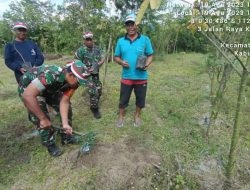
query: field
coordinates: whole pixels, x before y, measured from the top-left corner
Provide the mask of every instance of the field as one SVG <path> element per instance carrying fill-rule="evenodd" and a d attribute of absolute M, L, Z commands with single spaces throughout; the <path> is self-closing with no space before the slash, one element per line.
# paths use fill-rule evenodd
<path fill-rule="evenodd" d="M 1 145 L 0 158 L 0 189 L 68 189 L 125 189 L 189 189 L 197 190 L 210 189 L 217 190 L 221 189 L 225 178 L 224 174 L 228 156 L 237 96 L 239 80 L 236 74 L 231 75 L 224 101 L 224 105 L 215 126 L 211 127 L 209 144 L 205 135 L 206 131 L 205 118 L 209 116 L 210 106 L 209 94 L 210 90 L 210 81 L 206 70 L 205 55 L 193 53 L 181 53 L 177 54 L 157 56 L 149 69 L 149 79 L 146 106 L 142 114 L 143 125 L 138 128 L 133 128 L 133 114 L 135 110 L 135 99 L 133 94 L 126 113 L 125 128 L 116 128 L 116 122 L 118 115 L 118 107 L 121 67 L 113 63 L 109 63 L 106 77 L 104 77 L 104 67 L 101 71 L 101 79 L 104 83 L 100 109 L 103 117 L 99 120 L 94 119 L 89 109 L 88 97 L 84 88 L 79 88 L 72 98 L 73 114 L 73 128 L 77 131 L 84 132 L 93 131 L 97 132 L 97 142 L 90 154 L 78 156 L 79 145 L 61 146 L 58 138 L 58 143 L 65 153 L 59 158 L 51 158 L 45 148 L 40 144 L 39 137 L 29 138 L 28 134 L 32 131 L 33 125 L 27 120 L 27 112 L 17 94 L 17 85 L 12 72 L 6 67 L 1 58 L 0 85 L 0 141 Z M 250 151 L 249 118 L 250 108 L 248 103 L 250 93 L 246 91 L 240 135 L 241 135 L 234 178 L 234 189 L 250 189 Z M 63 58 L 45 63 L 62 65 L 71 59 Z M 59 124 L 58 117 L 52 116 L 52 122 Z"/>

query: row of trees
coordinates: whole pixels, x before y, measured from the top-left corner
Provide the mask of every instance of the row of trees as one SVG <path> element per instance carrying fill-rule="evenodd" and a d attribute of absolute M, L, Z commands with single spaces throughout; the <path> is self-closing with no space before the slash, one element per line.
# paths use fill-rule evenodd
<path fill-rule="evenodd" d="M 131 12 L 137 12 L 142 0 L 109 0 L 107 5 L 105 0 L 95 0 L 91 1 L 85 0 L 64 0 L 62 5 L 56 6 L 49 1 L 22 0 L 17 2 L 12 1 L 10 5 L 10 10 L 5 12 L 0 20 L 0 45 L 2 50 L 5 43 L 13 39 L 12 33 L 10 32 L 11 26 L 15 21 L 25 21 L 29 27 L 29 37 L 38 43 L 45 53 L 69 53 L 77 48 L 82 42 L 82 32 L 89 30 L 94 32 L 96 42 L 106 50 L 110 38 L 111 36 L 111 48 L 115 45 L 117 38 L 125 34 L 126 31 L 123 24 L 124 19 L 126 15 Z M 147 10 L 140 25 L 140 31 L 145 34 L 149 35 L 152 40 L 156 52 L 172 53 L 178 51 L 198 51 L 205 52 L 204 40 L 199 33 L 193 33 L 183 26 L 191 17 L 182 17 L 180 18 L 174 17 L 174 12 L 180 9 L 185 9 L 181 6 L 171 7 L 168 6 L 169 1 L 162 1 L 160 8 L 157 10 Z M 111 15 L 110 12 L 111 3 L 115 5 L 116 15 Z"/>

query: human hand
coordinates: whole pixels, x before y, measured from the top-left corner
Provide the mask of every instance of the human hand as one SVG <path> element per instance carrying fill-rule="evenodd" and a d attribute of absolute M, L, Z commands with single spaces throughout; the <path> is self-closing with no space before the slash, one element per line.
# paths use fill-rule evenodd
<path fill-rule="evenodd" d="M 65 125 L 63 125 L 64 134 L 65 133 L 68 135 L 72 135 L 72 131 L 73 131 L 71 126 L 67 124 Z"/>
<path fill-rule="evenodd" d="M 26 71 L 26 69 L 24 68 L 20 68 L 20 71 L 23 75 Z"/>
<path fill-rule="evenodd" d="M 121 67 L 128 68 L 130 67 L 127 61 L 125 60 L 123 60 L 121 64 L 123 66 Z"/>
<path fill-rule="evenodd" d="M 104 60 L 98 62 L 99 67 L 100 67 L 104 64 Z"/>
<path fill-rule="evenodd" d="M 148 65 L 145 65 L 143 69 L 143 70 L 147 70 L 148 69 Z"/>
<path fill-rule="evenodd" d="M 40 120 L 40 128 L 45 129 L 51 127 L 51 122 L 46 116 L 45 118 Z"/>
<path fill-rule="evenodd" d="M 89 74 L 93 73 L 94 69 L 95 68 L 91 67 L 89 69 L 88 67 L 88 71 L 87 69 L 88 73 L 91 73 Z"/>

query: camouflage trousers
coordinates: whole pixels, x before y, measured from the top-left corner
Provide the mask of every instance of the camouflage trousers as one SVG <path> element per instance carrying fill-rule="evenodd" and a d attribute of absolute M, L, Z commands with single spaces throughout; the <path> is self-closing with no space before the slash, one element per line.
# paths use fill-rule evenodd
<path fill-rule="evenodd" d="M 91 82 L 88 84 L 87 89 L 88 87 L 88 92 L 90 99 L 90 108 L 94 109 L 99 107 L 99 100 L 102 93 L 102 84 L 100 80 L 99 79 L 99 74 L 92 74 L 91 77 Z"/>
<path fill-rule="evenodd" d="M 55 129 L 51 127 L 47 129 L 41 129 L 40 126 L 40 121 L 33 113 L 29 112 L 28 115 L 30 121 L 37 126 L 41 139 L 42 144 L 46 146 L 49 145 L 54 144 L 55 142 L 55 137 L 56 131 Z M 52 95 L 45 97 L 47 96 L 37 96 L 37 99 L 39 103 L 39 105 L 44 114 L 50 119 L 48 108 L 48 104 L 50 106 L 58 113 L 60 112 L 59 107 L 60 101 L 62 96 L 63 95 L 59 93 L 57 94 Z M 68 116 L 69 125 L 73 126 L 72 125 L 72 108 L 70 104 L 70 106 Z M 60 119 L 61 121 L 61 116 Z M 64 134 L 63 132 L 62 135 Z"/>

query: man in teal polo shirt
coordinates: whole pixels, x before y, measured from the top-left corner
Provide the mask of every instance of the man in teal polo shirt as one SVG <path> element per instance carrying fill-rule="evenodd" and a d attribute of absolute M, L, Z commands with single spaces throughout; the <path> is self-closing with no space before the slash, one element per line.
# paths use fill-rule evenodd
<path fill-rule="evenodd" d="M 122 72 L 121 86 L 120 90 L 119 113 L 119 118 L 117 122 L 117 127 L 124 127 L 125 108 L 129 105 L 128 104 L 133 89 L 135 94 L 136 100 L 136 110 L 134 116 L 134 126 L 137 127 L 141 124 L 140 113 L 141 115 L 141 109 L 145 106 L 145 102 L 148 76 L 147 69 L 152 62 L 153 56 L 153 50 L 150 39 L 146 36 L 138 33 L 137 25 L 135 23 L 136 18 L 135 14 L 130 14 L 126 17 L 125 24 L 127 32 L 125 36 L 120 38 L 116 44 L 115 53 L 115 61 L 123 67 Z"/>

